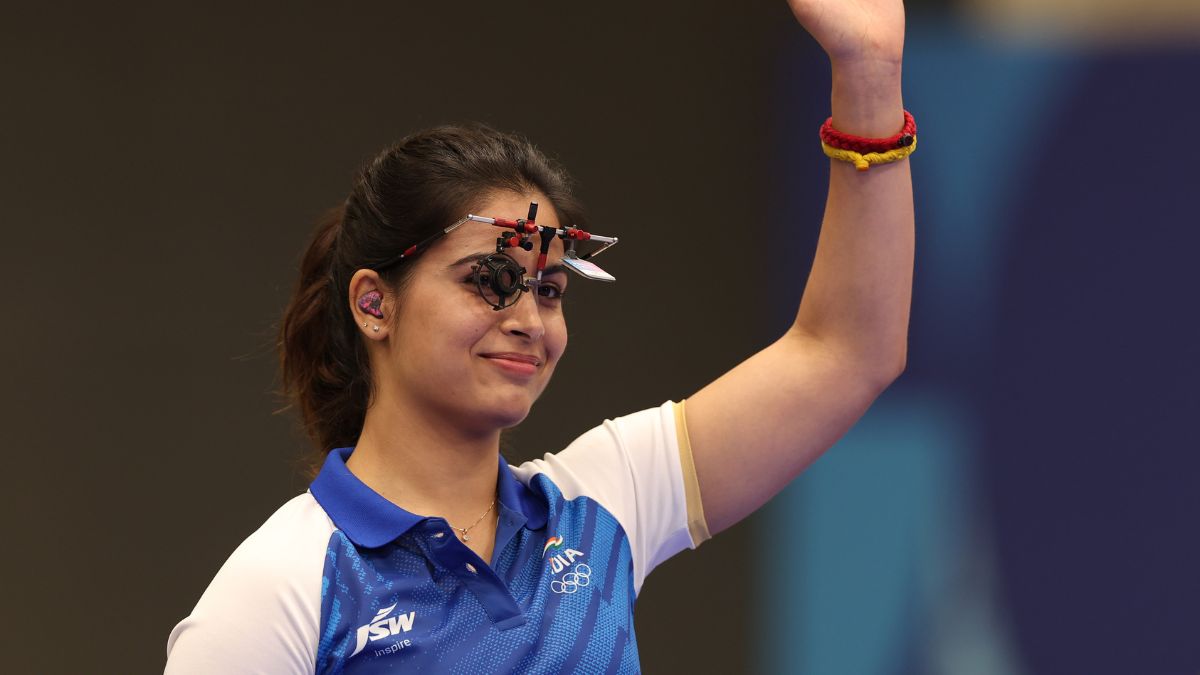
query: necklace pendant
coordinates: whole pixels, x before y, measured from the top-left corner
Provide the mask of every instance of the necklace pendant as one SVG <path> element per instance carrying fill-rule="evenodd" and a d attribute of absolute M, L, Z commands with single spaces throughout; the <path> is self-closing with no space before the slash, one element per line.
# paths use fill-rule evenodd
<path fill-rule="evenodd" d="M 469 541 L 470 541 L 470 539 L 469 535 L 463 534 L 462 538 L 464 542 Z"/>

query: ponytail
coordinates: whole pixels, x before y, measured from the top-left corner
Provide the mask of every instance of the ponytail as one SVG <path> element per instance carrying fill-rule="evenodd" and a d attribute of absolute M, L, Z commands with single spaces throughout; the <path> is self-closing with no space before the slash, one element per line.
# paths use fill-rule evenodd
<path fill-rule="evenodd" d="M 370 371 L 365 349 L 357 335 L 342 288 L 336 277 L 337 240 L 343 226 L 345 208 L 330 209 L 321 220 L 301 263 L 299 283 L 282 317 L 279 339 L 282 392 L 291 404 L 298 408 L 304 430 L 322 454 L 333 448 L 354 445 L 361 431 L 370 393 Z"/>

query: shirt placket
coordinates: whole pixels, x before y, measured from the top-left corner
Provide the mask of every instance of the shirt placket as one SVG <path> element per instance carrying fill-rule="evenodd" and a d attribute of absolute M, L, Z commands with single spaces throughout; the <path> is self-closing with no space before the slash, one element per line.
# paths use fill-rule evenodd
<path fill-rule="evenodd" d="M 456 537 L 447 522 L 440 518 L 428 518 L 419 526 L 423 532 L 429 556 L 435 563 L 455 576 L 479 601 L 488 617 L 500 631 L 524 625 L 525 616 L 503 580 L 496 574 L 492 567 Z"/>

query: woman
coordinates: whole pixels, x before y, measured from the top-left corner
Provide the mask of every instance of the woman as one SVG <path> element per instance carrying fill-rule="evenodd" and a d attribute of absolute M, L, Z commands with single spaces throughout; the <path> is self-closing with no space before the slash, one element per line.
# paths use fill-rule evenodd
<path fill-rule="evenodd" d="M 907 150 L 874 155 L 869 172 L 835 159 L 818 252 L 793 327 L 779 340 L 687 399 L 604 423 L 554 455 L 512 468 L 499 457 L 499 433 L 524 419 L 565 351 L 568 336 L 560 305 L 572 259 L 559 234 L 582 220 L 564 174 L 522 139 L 480 127 L 444 127 L 412 136 L 384 152 L 366 169 L 345 204 L 320 228 L 303 261 L 299 288 L 285 315 L 281 338 L 283 373 L 314 442 L 329 454 L 309 491 L 286 504 L 234 552 L 195 608 L 170 636 L 167 672 L 373 672 L 391 668 L 442 672 L 631 672 L 639 670 L 631 609 L 643 581 L 656 564 L 739 521 L 772 497 L 842 435 L 904 367 L 913 255 L 913 216 Z M 831 157 L 865 159 L 836 145 L 848 134 L 881 140 L 901 128 L 900 70 L 904 20 L 901 0 L 790 0 L 796 17 L 827 51 L 833 68 Z M 498 229 L 467 214 L 512 222 L 531 217 L 531 202 L 539 205 L 528 239 L 549 248 L 507 246 Z"/>

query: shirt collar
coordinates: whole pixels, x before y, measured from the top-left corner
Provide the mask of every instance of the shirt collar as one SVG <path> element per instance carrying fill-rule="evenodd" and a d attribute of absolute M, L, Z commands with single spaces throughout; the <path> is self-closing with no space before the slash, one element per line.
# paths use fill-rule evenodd
<path fill-rule="evenodd" d="M 524 526 L 533 530 L 539 530 L 545 527 L 548 515 L 548 505 L 545 498 L 537 494 L 513 475 L 511 468 L 502 455 L 499 459 L 498 495 L 500 504 L 504 507 L 524 517 Z"/>
<path fill-rule="evenodd" d="M 377 548 L 393 541 L 426 518 L 409 512 L 395 505 L 366 485 L 346 467 L 345 463 L 353 451 L 351 446 L 330 451 L 320 472 L 310 487 L 310 491 L 335 525 L 357 545 L 367 548 Z M 547 503 L 516 478 L 502 455 L 499 459 L 498 484 L 498 500 L 501 506 L 525 521 L 521 525 L 536 530 L 545 526 L 548 513 Z"/>

